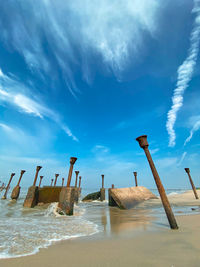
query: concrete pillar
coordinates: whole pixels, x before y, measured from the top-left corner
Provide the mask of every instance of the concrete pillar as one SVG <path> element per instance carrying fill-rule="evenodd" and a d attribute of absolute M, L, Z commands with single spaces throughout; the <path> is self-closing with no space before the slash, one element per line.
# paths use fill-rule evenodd
<path fill-rule="evenodd" d="M 77 158 L 75 157 L 71 157 L 70 160 L 70 167 L 68 175 L 67 186 L 68 187 L 70 187 L 72 175 L 74 163 L 76 162 Z"/>
<path fill-rule="evenodd" d="M 18 181 L 17 186 L 15 186 L 11 194 L 11 199 L 17 200 L 19 196 L 21 187 L 20 188 L 20 183 L 23 175 L 26 171 L 25 170 L 21 170 L 20 177 Z"/>
<path fill-rule="evenodd" d="M 59 177 L 59 174 L 55 174 L 54 186 L 56 186 L 58 175 Z"/>
<path fill-rule="evenodd" d="M 64 178 L 62 178 L 62 188 L 64 185 Z"/>
<path fill-rule="evenodd" d="M 102 188 L 100 190 L 100 200 L 103 201 L 105 200 L 105 194 L 104 181 L 104 175 L 100 175 L 102 176 Z"/>
<path fill-rule="evenodd" d="M 38 174 L 40 170 L 42 167 L 43 166 L 37 166 L 36 168 L 36 172 L 33 184 L 33 186 L 35 186 L 37 181 Z"/>
<path fill-rule="evenodd" d="M 190 169 L 189 168 L 185 168 L 185 170 L 188 175 L 190 183 L 191 183 L 192 189 L 196 199 L 199 199 L 196 189 L 196 187 L 195 187 L 192 179 L 190 173 Z"/>
<path fill-rule="evenodd" d="M 135 186 L 137 187 L 138 186 L 137 179 L 137 172 L 133 172 L 135 179 Z"/>
<path fill-rule="evenodd" d="M 53 184 L 54 179 L 51 179 L 51 185 L 50 186 L 54 185 Z"/>
<path fill-rule="evenodd" d="M 82 177 L 80 175 L 79 177 L 79 188 L 81 188 L 81 181 Z"/>
<path fill-rule="evenodd" d="M 112 207 L 117 206 L 117 205 L 113 198 L 112 199 L 111 191 L 112 193 L 112 189 L 114 189 L 114 184 L 112 184 L 112 188 L 109 188 L 108 191 L 108 202 L 109 200 L 108 205 Z"/>
<path fill-rule="evenodd" d="M 70 160 L 70 166 L 69 170 L 67 183 L 67 187 L 62 187 L 59 197 L 59 208 L 67 215 L 73 215 L 74 204 L 75 198 L 75 189 L 74 187 L 70 187 L 72 175 L 74 163 L 76 162 L 77 158 L 73 157 L 71 157 Z"/>
<path fill-rule="evenodd" d="M 159 176 L 157 171 L 150 153 L 148 147 L 149 145 L 147 141 L 147 137 L 148 136 L 144 135 L 137 138 L 136 139 L 138 142 L 141 148 L 143 148 L 150 166 L 156 184 L 161 198 L 161 200 L 167 216 L 171 229 L 178 229 L 178 226 L 174 215 L 172 210 L 168 199 L 166 193 Z"/>
<path fill-rule="evenodd" d="M 76 177 L 75 183 L 75 187 L 77 187 L 77 183 L 78 179 L 79 171 L 75 171 Z"/>
<path fill-rule="evenodd" d="M 15 174 L 16 173 L 11 173 L 11 175 L 8 183 L 4 194 L 2 198 L 2 199 L 6 199 L 7 197 L 7 193 L 9 189 L 10 185 L 11 182 L 13 177 Z"/>
<path fill-rule="evenodd" d="M 40 176 L 40 180 L 38 188 L 39 187 L 40 188 L 43 177 L 44 176 Z"/>
<path fill-rule="evenodd" d="M 29 187 L 26 197 L 26 198 L 23 205 L 24 207 L 33 208 L 37 205 L 39 193 L 39 190 L 38 186 L 32 186 L 30 187 Z"/>

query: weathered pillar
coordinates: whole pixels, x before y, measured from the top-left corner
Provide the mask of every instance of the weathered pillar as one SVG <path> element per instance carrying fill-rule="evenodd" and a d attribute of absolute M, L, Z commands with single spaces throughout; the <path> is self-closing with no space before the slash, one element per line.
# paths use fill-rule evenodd
<path fill-rule="evenodd" d="M 77 187 L 77 183 L 78 179 L 79 171 L 75 171 L 76 177 L 75 183 L 75 187 Z"/>
<path fill-rule="evenodd" d="M 40 188 L 43 177 L 44 176 L 40 176 L 40 180 L 38 188 L 39 187 Z"/>
<path fill-rule="evenodd" d="M 102 188 L 100 190 L 100 200 L 103 201 L 105 200 L 105 194 L 104 181 L 104 175 L 100 175 L 102 176 Z"/>
<path fill-rule="evenodd" d="M 64 185 L 64 178 L 62 178 L 62 188 Z"/>
<path fill-rule="evenodd" d="M 192 179 L 190 173 L 190 169 L 189 168 L 185 168 L 185 170 L 188 175 L 192 188 L 196 199 L 199 199 L 196 189 L 196 187 L 195 187 Z"/>
<path fill-rule="evenodd" d="M 36 172 L 33 184 L 33 186 L 36 186 L 37 178 L 38 178 L 38 174 L 40 170 L 42 167 L 43 166 L 37 166 L 36 168 Z"/>
<path fill-rule="evenodd" d="M 79 177 L 79 190 L 81 187 L 81 181 L 82 177 L 80 175 Z"/>
<path fill-rule="evenodd" d="M 109 188 L 108 191 L 108 202 L 109 200 L 108 205 L 112 207 L 117 206 L 117 205 L 113 198 L 112 199 L 111 191 L 112 193 L 112 189 L 114 189 L 114 184 L 112 184 L 112 188 Z"/>
<path fill-rule="evenodd" d="M 54 185 L 53 184 L 54 179 L 51 179 L 51 185 L 50 186 Z"/>
<path fill-rule="evenodd" d="M 36 172 L 33 184 L 33 186 L 29 187 L 23 206 L 25 207 L 32 208 L 36 205 L 37 205 L 38 200 L 39 190 L 38 186 L 36 186 L 37 179 L 38 175 L 39 172 L 42 167 L 43 166 L 37 166 L 36 168 Z"/>
<path fill-rule="evenodd" d="M 11 175 L 8 183 L 4 194 L 2 198 L 2 199 L 6 199 L 7 197 L 7 193 L 9 189 L 10 185 L 11 182 L 13 177 L 15 174 L 16 173 L 11 173 Z"/>
<path fill-rule="evenodd" d="M 56 186 L 58 175 L 59 177 L 59 174 L 55 174 L 55 179 L 54 186 Z"/>
<path fill-rule="evenodd" d="M 67 183 L 67 187 L 63 187 L 60 193 L 59 200 L 59 206 L 66 215 L 73 215 L 74 202 L 75 198 L 75 189 L 74 187 L 70 187 L 72 174 L 73 170 L 74 163 L 76 162 L 77 158 L 73 157 L 71 157 L 70 160 L 70 165 L 68 177 Z"/>
<path fill-rule="evenodd" d="M 161 198 L 161 200 L 167 216 L 171 229 L 178 229 L 178 226 L 172 210 L 169 202 L 164 188 L 161 181 L 155 166 L 148 148 L 149 145 L 147 141 L 147 137 L 148 136 L 144 135 L 137 138 L 136 139 L 139 143 L 140 147 L 143 148 L 150 166 L 155 181 Z"/>
<path fill-rule="evenodd" d="M 75 183 L 75 202 L 78 203 L 79 197 L 79 189 L 77 187 L 77 183 L 78 179 L 79 171 L 75 171 L 76 176 Z"/>
<path fill-rule="evenodd" d="M 16 188 L 15 186 L 11 194 L 11 199 L 13 199 L 17 200 L 19 196 L 21 187 L 20 188 L 20 183 L 23 175 L 26 171 L 25 170 L 21 170 L 20 177 L 18 181 Z"/>
<path fill-rule="evenodd" d="M 137 179 L 137 172 L 133 172 L 135 179 L 135 186 L 137 187 L 138 186 Z"/>
<path fill-rule="evenodd" d="M 70 187 L 72 174 L 73 170 L 73 167 L 77 159 L 78 158 L 72 157 L 70 159 L 70 167 L 68 175 L 67 186 L 68 187 Z"/>

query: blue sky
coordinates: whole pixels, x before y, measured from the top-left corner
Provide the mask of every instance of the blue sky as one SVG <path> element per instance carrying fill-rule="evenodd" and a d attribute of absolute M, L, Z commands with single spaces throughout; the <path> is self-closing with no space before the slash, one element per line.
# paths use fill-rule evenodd
<path fill-rule="evenodd" d="M 149 187 L 155 187 L 153 178 L 143 152 L 135 140 L 139 135 L 147 134 L 151 152 L 164 185 L 169 188 L 190 187 L 183 167 L 190 167 L 195 184 L 199 185 L 200 181 L 198 177 L 200 114 L 199 103 L 200 99 L 199 56 L 200 22 L 200 0 L 169 0 L 165 1 L 149 0 L 117 0 L 113 1 L 79 0 L 70 1 L 62 0 L 26 0 L 7 0 L 0 3 L 0 131 L 1 180 L 8 180 L 10 172 L 17 172 L 12 183 L 17 183 L 21 168 L 28 170 L 21 183 L 27 186 L 32 183 L 36 165 L 42 165 L 41 175 L 44 175 L 43 183 L 48 184 L 55 173 L 60 173 L 60 177 L 67 177 L 70 156 L 79 157 L 74 169 L 80 170 L 83 180 L 83 186 L 93 188 L 101 185 L 101 173 L 105 174 L 105 184 L 108 188 L 113 183 L 117 186 L 131 186 L 134 182 L 132 171 L 138 171 L 139 184 Z"/>

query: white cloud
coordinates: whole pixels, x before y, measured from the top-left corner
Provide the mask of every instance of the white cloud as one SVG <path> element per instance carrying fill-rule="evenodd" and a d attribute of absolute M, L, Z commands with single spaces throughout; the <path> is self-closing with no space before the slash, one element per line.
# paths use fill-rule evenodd
<path fill-rule="evenodd" d="M 177 162 L 177 166 L 180 166 L 184 160 L 187 154 L 187 152 L 183 152 L 183 153 L 178 163 Z"/>
<path fill-rule="evenodd" d="M 190 141 L 192 138 L 195 132 L 199 130 L 200 128 L 200 120 L 197 120 L 193 126 L 190 132 L 190 134 L 185 141 L 184 144 L 185 146 L 189 141 L 190 143 Z"/>
<path fill-rule="evenodd" d="M 0 68 L 0 104 L 4 104 L 5 103 L 15 107 L 16 108 L 21 112 L 38 117 L 41 119 L 45 118 L 45 117 L 53 121 L 70 137 L 75 141 L 78 141 L 78 138 L 72 134 L 71 130 L 62 122 L 57 113 L 52 110 L 51 110 L 44 105 L 44 104 L 39 101 L 39 99 L 32 95 L 28 96 L 18 92 L 20 91 L 28 93 L 30 90 L 22 84 L 12 78 L 7 76 L 8 75 L 3 74 L 2 70 Z"/>
<path fill-rule="evenodd" d="M 10 19 L 0 21 L 2 26 L 0 38 L 17 51 L 23 56 L 30 69 L 35 70 L 40 73 L 55 73 L 55 65 L 59 66 L 68 87 L 73 94 L 77 89 L 75 85 L 71 66 L 74 64 L 82 64 L 83 74 L 86 80 L 90 79 L 93 66 L 89 66 L 91 51 L 100 55 L 102 59 L 102 63 L 106 65 L 107 70 L 112 70 L 117 75 L 126 67 L 130 59 L 130 55 L 136 56 L 142 50 L 143 42 L 143 35 L 145 31 L 152 35 L 156 32 L 156 20 L 160 4 L 158 0 L 117 0 L 113 1 L 107 0 L 77 0 L 71 1 L 55 0 L 46 0 L 34 1 L 36 0 L 22 1 L 17 0 L 11 4 L 6 2 L 5 14 L 7 12 L 7 17 L 12 16 Z M 43 34 L 40 33 L 44 33 L 49 45 L 48 49 L 53 55 L 53 61 L 45 51 L 43 45 Z M 79 60 L 77 56 L 77 50 L 75 51 L 74 47 L 78 48 L 81 55 Z"/>
<path fill-rule="evenodd" d="M 172 105 L 167 115 L 167 121 L 166 126 L 169 136 L 169 146 L 171 147 L 175 146 L 176 135 L 175 133 L 174 126 L 177 118 L 177 114 L 180 108 L 182 107 L 183 103 L 183 96 L 184 92 L 188 86 L 193 74 L 194 68 L 195 67 L 198 54 L 199 50 L 200 32 L 200 0 L 194 0 L 194 7 L 191 13 L 195 13 L 196 15 L 193 28 L 191 33 L 190 40 L 190 47 L 188 51 L 188 55 L 184 62 L 182 64 L 178 69 L 178 75 L 177 82 L 172 99 Z"/>
<path fill-rule="evenodd" d="M 4 123 L 0 123 L 0 127 L 5 131 L 8 133 L 14 132 L 13 131 L 13 129 L 11 127 Z"/>

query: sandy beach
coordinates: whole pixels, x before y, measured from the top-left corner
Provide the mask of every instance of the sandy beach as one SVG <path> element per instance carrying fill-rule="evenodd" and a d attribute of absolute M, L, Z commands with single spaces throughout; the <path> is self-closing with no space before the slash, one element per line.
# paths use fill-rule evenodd
<path fill-rule="evenodd" d="M 17 266 L 22 267 L 42 266 L 49 267 L 58 266 L 62 267 L 67 266 L 115 266 L 169 266 L 173 267 L 194 266 L 200 266 L 200 247 L 199 243 L 200 229 L 200 214 L 175 216 L 179 226 L 179 230 L 170 230 L 166 219 L 162 222 L 153 223 L 150 227 L 146 227 L 146 222 L 141 223 L 143 219 L 136 224 L 131 225 L 122 220 L 113 220 L 114 230 L 110 236 L 100 233 L 90 237 L 74 239 L 55 243 L 51 246 L 45 249 L 40 249 L 39 253 L 30 256 L 0 260 L 0 266 L 5 267 Z M 169 196 L 171 203 L 178 205 L 195 205 L 197 208 L 200 204 L 200 200 L 195 200 L 192 191 L 187 191 L 186 193 Z M 156 204 L 161 200 L 152 200 Z M 145 204 L 147 206 L 148 200 Z M 115 233 L 120 232 L 120 234 Z"/>

